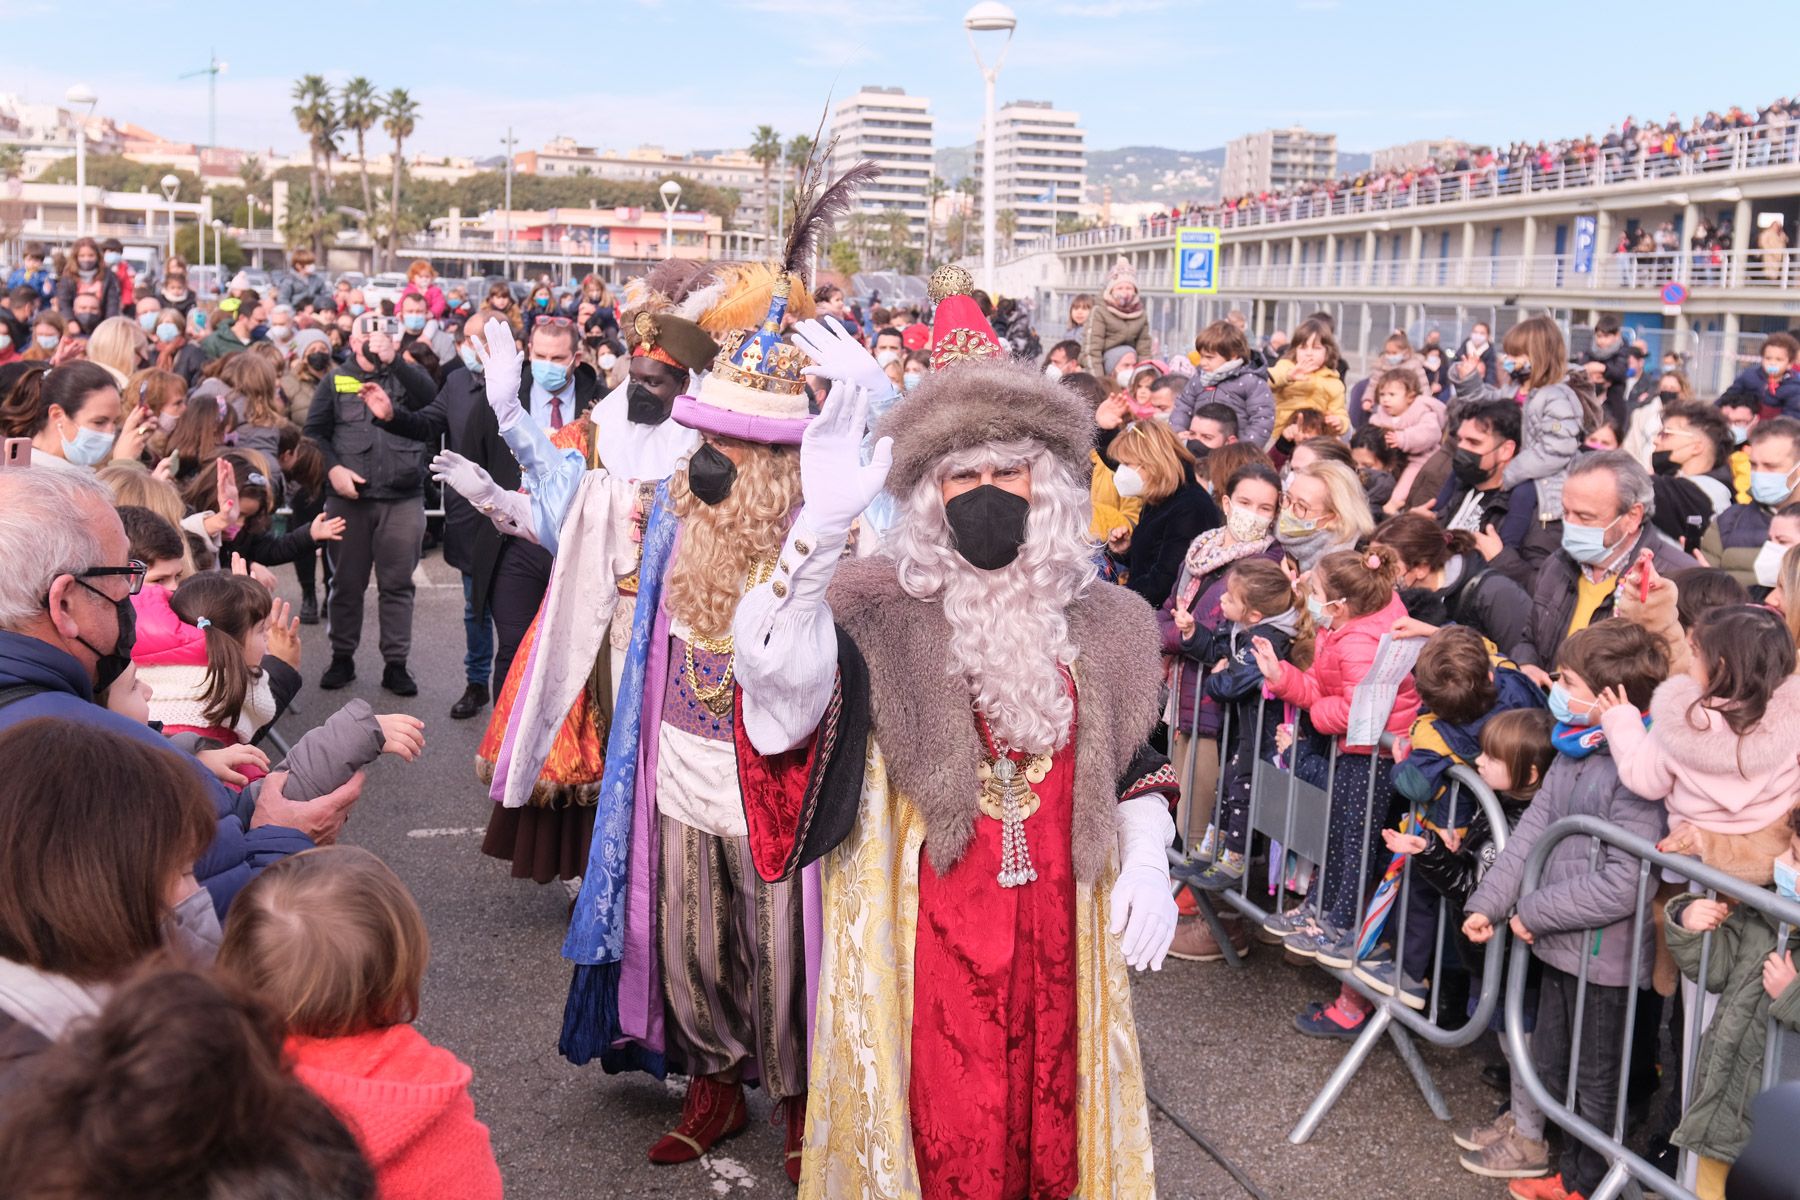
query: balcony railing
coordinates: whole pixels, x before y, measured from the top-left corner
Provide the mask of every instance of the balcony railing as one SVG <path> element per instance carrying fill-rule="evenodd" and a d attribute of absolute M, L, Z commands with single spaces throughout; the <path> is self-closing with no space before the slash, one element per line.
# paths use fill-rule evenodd
<path fill-rule="evenodd" d="M 1420 174 L 1409 183 L 1379 180 L 1364 188 L 1322 190 L 1303 196 L 1196 207 L 1181 217 L 1155 217 L 1127 226 L 1115 225 L 1067 234 L 1018 247 L 1006 259 L 1049 250 L 1062 250 L 1170 237 L 1177 227 L 1208 226 L 1229 230 L 1286 226 L 1302 222 L 1578 190 L 1601 189 L 1649 180 L 1674 180 L 1800 165 L 1800 125 L 1754 127 L 1691 136 L 1686 151 L 1675 154 L 1641 153 L 1634 148 L 1607 151 L 1593 161 L 1560 162 L 1548 170 L 1500 166 L 1462 172 Z"/>

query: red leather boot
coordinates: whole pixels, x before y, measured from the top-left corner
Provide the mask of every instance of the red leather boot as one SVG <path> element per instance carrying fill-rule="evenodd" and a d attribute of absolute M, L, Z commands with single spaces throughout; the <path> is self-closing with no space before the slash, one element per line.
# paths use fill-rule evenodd
<path fill-rule="evenodd" d="M 675 1130 L 661 1138 L 649 1151 L 649 1160 L 656 1165 L 669 1165 L 697 1160 L 718 1142 L 742 1132 L 747 1124 L 747 1111 L 742 1086 L 738 1083 L 725 1083 L 706 1075 L 692 1078 L 684 1101 L 682 1120 Z"/>
<path fill-rule="evenodd" d="M 798 1185 L 801 1175 L 806 1118 L 806 1096 L 795 1096 L 783 1101 L 786 1127 L 785 1142 L 785 1165 L 788 1176 L 793 1183 Z"/>

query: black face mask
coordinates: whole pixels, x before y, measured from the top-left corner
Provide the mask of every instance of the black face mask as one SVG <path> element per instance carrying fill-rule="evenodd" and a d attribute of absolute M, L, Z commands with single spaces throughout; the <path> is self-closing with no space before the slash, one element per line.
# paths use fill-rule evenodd
<path fill-rule="evenodd" d="M 1452 474 L 1465 488 L 1474 489 L 1485 483 L 1492 473 L 1492 468 L 1483 465 L 1482 461 L 1485 455 L 1460 447 L 1453 451 L 1452 460 Z"/>
<path fill-rule="evenodd" d="M 651 426 L 661 424 L 670 418 L 672 411 L 673 398 L 666 402 L 641 382 L 634 380 L 627 387 L 627 420 L 635 424 Z"/>
<path fill-rule="evenodd" d="M 305 360 L 309 368 L 316 373 L 324 373 L 329 367 L 331 363 L 331 357 L 328 352 L 321 350 L 308 353 Z"/>
<path fill-rule="evenodd" d="M 1671 477 L 1678 475 L 1680 471 L 1679 464 L 1675 463 L 1670 451 L 1654 451 L 1651 457 L 1652 473 L 1658 476 Z"/>
<path fill-rule="evenodd" d="M 1026 526 L 1030 508 L 1029 500 L 987 483 L 945 503 L 945 517 L 954 538 L 957 551 L 974 567 L 990 571 L 1004 568 L 1015 560 L 1026 538 Z"/>
<path fill-rule="evenodd" d="M 100 323 L 101 317 L 97 314 L 77 314 L 75 319 L 79 328 L 84 335 L 91 335 Z"/>
<path fill-rule="evenodd" d="M 705 443 L 690 457 L 687 468 L 689 488 L 695 497 L 711 507 L 721 503 L 729 496 L 736 474 L 736 467 L 729 458 L 709 443 Z"/>
<path fill-rule="evenodd" d="M 103 653 L 84 638 L 77 636 L 77 641 L 97 656 L 96 672 L 94 687 L 96 692 L 103 692 L 124 673 L 131 664 L 131 654 L 136 638 L 135 610 L 129 597 L 115 601 L 79 578 L 76 583 L 114 605 L 118 631 L 114 648 L 109 652 Z"/>

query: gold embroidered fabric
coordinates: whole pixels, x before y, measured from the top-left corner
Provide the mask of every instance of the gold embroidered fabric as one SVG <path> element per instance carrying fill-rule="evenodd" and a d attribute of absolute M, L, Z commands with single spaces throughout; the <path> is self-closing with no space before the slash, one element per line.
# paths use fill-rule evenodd
<path fill-rule="evenodd" d="M 889 789 L 879 744 L 870 739 L 859 817 L 848 839 L 820 861 L 824 940 L 820 966 L 801 1194 L 802 1200 L 915 1200 L 920 1194 L 910 1136 L 908 1081 L 920 856 L 925 822 L 912 802 Z M 1108 929 L 1110 874 L 1091 889 L 1077 888 L 1080 1194 L 1085 1200 L 1147 1200 L 1155 1195 L 1153 1163 L 1141 1065 L 1124 959 Z"/>

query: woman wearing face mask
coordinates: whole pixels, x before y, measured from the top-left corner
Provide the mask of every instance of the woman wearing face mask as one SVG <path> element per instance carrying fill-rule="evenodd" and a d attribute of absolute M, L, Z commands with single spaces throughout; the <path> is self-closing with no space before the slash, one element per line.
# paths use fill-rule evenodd
<path fill-rule="evenodd" d="M 1202 680 L 1210 664 L 1199 665 L 1182 655 L 1182 646 L 1199 630 L 1216 630 L 1222 619 L 1220 607 L 1231 565 L 1246 558 L 1261 557 L 1278 563 L 1283 554 L 1272 533 L 1280 502 L 1280 480 L 1265 456 L 1262 461 L 1249 463 L 1232 473 L 1218 502 L 1224 523 L 1197 536 L 1188 545 L 1174 586 L 1158 612 L 1170 692 L 1178 694 L 1174 765 L 1183 784 L 1183 799 L 1193 796 L 1189 830 L 1197 841 L 1210 812 L 1217 781 L 1220 720 L 1217 705 L 1199 696 Z"/>
<path fill-rule="evenodd" d="M 1102 358 L 1103 370 L 1098 376 L 1110 394 L 1122 393 L 1129 394 L 1133 378 L 1137 370 L 1138 360 L 1136 352 L 1129 347 L 1115 347 Z"/>
<path fill-rule="evenodd" d="M 516 337 L 521 333 L 521 317 L 506 283 L 496 283 L 491 285 L 481 311 L 472 319 L 476 328 L 484 327 L 489 318 L 498 318 L 508 323 Z"/>
<path fill-rule="evenodd" d="M 63 339 L 66 322 L 55 311 L 45 310 L 38 315 L 32 325 L 30 345 L 21 353 L 24 360 L 48 362 L 52 360 L 60 346 Z"/>
<path fill-rule="evenodd" d="M 171 372 L 150 367 L 138 371 L 127 383 L 124 394 L 126 400 L 147 411 L 149 415 L 146 444 L 149 460 L 160 461 L 169 454 L 168 439 L 187 408 L 187 387 L 181 377 Z"/>
<path fill-rule="evenodd" d="M 1531 598 L 1518 584 L 1490 566 L 1466 531 L 1447 531 L 1430 518 L 1414 513 L 1405 513 L 1387 520 L 1374 532 L 1374 540 L 1394 551 L 1399 561 L 1398 593 L 1411 619 L 1429 628 L 1458 623 L 1474 629 L 1499 647 L 1508 648 L 1518 643 L 1526 631 Z M 1430 628 L 1412 631 L 1429 637 Z"/>
<path fill-rule="evenodd" d="M 603 279 L 595 274 L 589 274 L 582 279 L 582 300 L 593 305 L 594 313 L 584 327 L 594 328 L 608 338 L 616 338 L 618 330 L 618 304 Z"/>
<path fill-rule="evenodd" d="M 1115 431 L 1102 432 L 1100 451 L 1114 471 L 1114 484 L 1121 496 L 1142 498 L 1143 506 L 1136 528 L 1108 541 L 1107 551 L 1124 570 L 1124 584 L 1157 608 L 1164 603 L 1176 583 L 1187 549 L 1196 536 L 1221 524 L 1220 511 L 1196 478 L 1195 460 L 1164 422 L 1138 419 Z"/>
<path fill-rule="evenodd" d="M 1765 601 L 1782 612 L 1786 610 L 1777 598 L 1780 592 L 1783 566 L 1788 557 L 1788 551 L 1800 543 L 1800 503 L 1794 503 L 1777 510 L 1771 519 L 1768 538 L 1758 552 L 1754 561 L 1753 568 L 1758 591 L 1752 594 L 1764 594 Z"/>
<path fill-rule="evenodd" d="M 196 318 L 204 319 L 202 310 L 191 307 L 186 317 L 178 307 L 165 305 L 151 334 L 153 340 L 154 364 L 158 369 L 179 374 L 190 390 L 199 384 L 207 360 L 198 343 L 204 335 L 203 330 L 197 337 L 189 332 Z"/>
<path fill-rule="evenodd" d="M 559 315 L 554 311 L 555 302 L 552 287 L 546 282 L 540 282 L 534 285 L 524 306 L 522 318 L 526 324 L 527 334 L 539 319 L 549 316 Z"/>
<path fill-rule="evenodd" d="M 143 329 L 135 320 L 125 317 L 114 317 L 101 322 L 90 337 L 87 352 L 87 360 L 106 368 L 114 377 L 122 389 L 130 376 L 147 362 L 149 357 L 149 340 Z"/>
<path fill-rule="evenodd" d="M 118 276 L 105 266 L 100 248 L 92 237 L 82 237 L 75 242 L 66 260 L 64 270 L 58 282 L 55 307 L 66 318 L 73 319 L 75 315 L 74 298 L 80 293 L 98 298 L 101 319 L 121 315 L 121 290 Z"/>
<path fill-rule="evenodd" d="M 187 264 L 181 257 L 171 257 L 165 264 L 163 275 L 157 294 L 164 308 L 173 308 L 181 318 L 185 318 L 197 303 L 197 297 L 189 290 L 187 282 Z"/>
<path fill-rule="evenodd" d="M 10 1000 L 0 1008 L 0 1096 L 26 1084 L 32 1059 L 58 1041 L 67 1029 L 95 1015 L 115 986 L 149 958 L 170 947 L 199 965 L 209 965 L 220 934 L 209 896 L 194 879 L 193 867 L 217 833 L 217 817 L 192 763 L 154 744 L 162 740 L 140 726 L 141 737 L 59 718 L 17 723 L 0 736 L 0 751 L 9 767 L 0 781 L 0 869 L 10 881 L 10 898 L 0 922 L 0 988 Z M 108 722 L 126 723 L 122 715 L 99 713 Z"/>
<path fill-rule="evenodd" d="M 1310 459 L 1302 465 L 1294 466 L 1287 480 L 1282 509 L 1276 524 L 1276 537 L 1302 576 L 1327 552 L 1351 548 L 1373 531 L 1374 524 L 1360 481 L 1351 467 L 1334 460 Z"/>
<path fill-rule="evenodd" d="M 911 351 L 906 354 L 903 364 L 902 385 L 903 392 L 909 392 L 919 387 L 930 371 L 930 355 L 923 351 Z"/>
<path fill-rule="evenodd" d="M 30 438 L 32 442 L 31 466 L 50 470 L 90 470 L 114 457 L 137 458 L 143 438 L 134 435 L 139 423 L 135 408 L 131 418 L 134 434 L 127 446 L 116 447 L 123 426 L 121 393 L 111 374 L 93 363 L 75 362 L 47 370 L 35 370 L 19 381 L 0 403 L 0 430 L 8 438 Z"/>
<path fill-rule="evenodd" d="M 333 363 L 330 339 L 317 329 L 305 329 L 296 334 L 293 351 L 282 378 L 282 391 L 288 399 L 288 419 L 294 423 L 303 426 L 319 381 L 331 370 Z"/>
<path fill-rule="evenodd" d="M 1672 403 L 1663 410 L 1661 426 L 1652 440 L 1651 470 L 1655 509 L 1652 519 L 1655 526 L 1692 553 L 1715 518 L 1733 503 L 1733 483 L 1729 459 L 1732 447 L 1729 428 L 1716 408 L 1705 404 Z"/>

